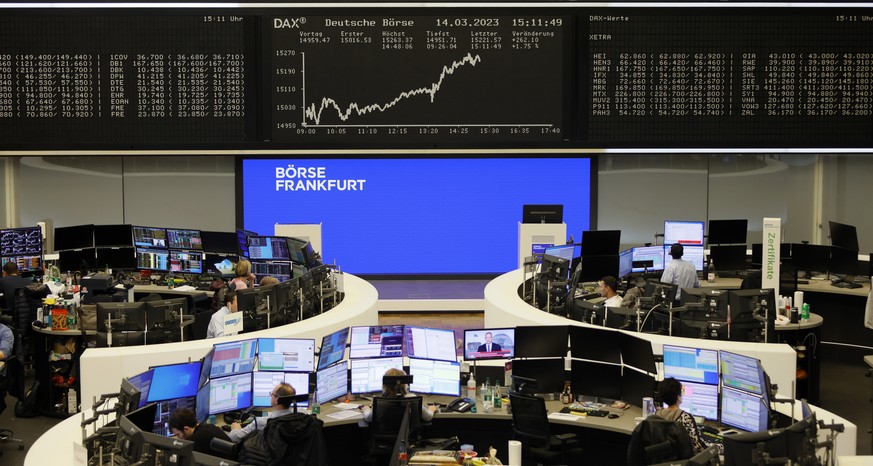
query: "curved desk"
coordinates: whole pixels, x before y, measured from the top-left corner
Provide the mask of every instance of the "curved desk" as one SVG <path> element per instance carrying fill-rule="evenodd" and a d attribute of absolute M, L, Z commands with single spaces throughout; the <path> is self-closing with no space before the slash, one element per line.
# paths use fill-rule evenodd
<path fill-rule="evenodd" d="M 199 340 L 155 345 L 108 348 L 88 348 L 80 358 L 81 396 L 83 409 L 91 406 L 94 398 L 106 393 L 117 392 L 122 378 L 145 371 L 151 366 L 184 362 L 202 358 L 215 343 L 234 341 L 262 337 L 282 337 L 311 338 L 319 342 L 323 336 L 345 327 L 377 325 L 378 321 L 377 301 L 378 291 L 369 283 L 352 275 L 344 274 L 345 299 L 328 312 L 288 325 L 238 335 L 206 340 Z"/>

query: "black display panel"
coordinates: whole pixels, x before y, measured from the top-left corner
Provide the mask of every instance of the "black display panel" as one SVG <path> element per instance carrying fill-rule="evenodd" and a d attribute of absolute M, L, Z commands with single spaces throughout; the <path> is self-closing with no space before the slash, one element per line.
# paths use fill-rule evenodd
<path fill-rule="evenodd" d="M 400 144 L 412 142 L 468 143 L 557 143 L 566 138 L 564 121 L 569 67 L 565 66 L 565 35 L 569 40 L 572 18 L 555 15 L 507 15 L 506 9 L 491 9 L 460 16 L 432 9 L 419 11 L 439 14 L 413 15 L 399 11 L 381 15 L 331 12 L 330 16 L 293 14 L 265 17 L 265 35 L 270 34 L 269 64 L 271 137 L 273 142 L 348 144 Z"/>
<path fill-rule="evenodd" d="M 870 120 L 873 110 L 870 90 L 873 26 L 862 18 L 870 14 L 866 10 L 795 8 L 752 9 L 730 8 L 643 8 L 639 9 L 596 9 L 580 20 L 583 59 L 579 64 L 587 132 L 584 145 L 600 147 L 690 147 L 848 147 L 869 146 L 873 140 Z"/>
<path fill-rule="evenodd" d="M 224 143 L 254 140 L 255 92 L 254 65 L 257 61 L 254 33 L 256 18 L 229 14 L 156 14 L 152 11 L 79 15 L 65 12 L 49 14 L 20 13 L 0 15 L 0 120 L 0 136 L 6 143 L 23 146 L 86 143 L 143 144 L 166 143 Z"/>

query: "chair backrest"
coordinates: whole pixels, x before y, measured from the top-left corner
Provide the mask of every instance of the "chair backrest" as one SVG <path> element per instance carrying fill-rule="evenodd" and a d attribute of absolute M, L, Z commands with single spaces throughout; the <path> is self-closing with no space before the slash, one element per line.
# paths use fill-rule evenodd
<path fill-rule="evenodd" d="M 548 417 L 544 398 L 514 393 L 509 393 L 513 422 L 513 434 L 524 444 L 535 447 L 547 447 L 550 443 L 550 433 Z"/>
<path fill-rule="evenodd" d="M 628 465 L 633 466 L 646 465 L 670 461 L 683 460 L 690 458 L 694 455 L 693 443 L 687 430 L 677 421 L 671 421 L 652 415 L 641 422 L 634 430 L 628 448 Z"/>
<path fill-rule="evenodd" d="M 395 441 L 401 428 L 401 424 L 405 413 L 409 411 L 408 444 L 418 440 L 421 422 L 422 402 L 422 397 L 400 397 L 396 398 L 374 397 L 372 407 L 372 419 L 370 423 L 372 442 L 375 446 L 393 449 Z"/>

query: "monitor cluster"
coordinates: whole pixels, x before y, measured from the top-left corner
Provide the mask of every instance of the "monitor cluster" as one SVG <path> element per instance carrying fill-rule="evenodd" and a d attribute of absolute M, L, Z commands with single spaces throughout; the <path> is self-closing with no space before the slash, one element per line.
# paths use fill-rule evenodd
<path fill-rule="evenodd" d="M 43 245 L 41 228 L 37 226 L 22 228 L 0 229 L 0 265 L 4 265 L 8 262 L 12 262 L 16 263 L 20 272 L 31 272 L 42 268 L 43 254 Z"/>

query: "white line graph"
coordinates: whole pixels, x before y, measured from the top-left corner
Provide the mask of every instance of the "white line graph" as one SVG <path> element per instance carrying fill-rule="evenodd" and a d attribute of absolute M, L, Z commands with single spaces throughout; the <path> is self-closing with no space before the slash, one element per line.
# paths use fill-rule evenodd
<path fill-rule="evenodd" d="M 474 67 L 483 60 L 478 54 L 474 55 L 468 53 L 458 61 L 453 61 L 451 65 L 443 67 L 438 79 L 429 85 L 402 92 L 392 100 L 385 103 L 372 103 L 363 106 L 355 102 L 350 103 L 344 110 L 337 101 L 329 97 L 323 97 L 319 103 L 306 104 L 305 53 L 301 53 L 303 80 L 303 99 L 304 115 L 303 127 L 320 127 L 323 112 L 330 110 L 335 110 L 340 119 L 345 123 L 354 114 L 358 116 L 374 112 L 384 112 L 402 101 L 419 95 L 426 94 L 430 96 L 430 103 L 434 102 L 436 95 L 445 79 L 459 69 L 468 65 Z M 307 122 L 314 121 L 314 125 Z"/>

